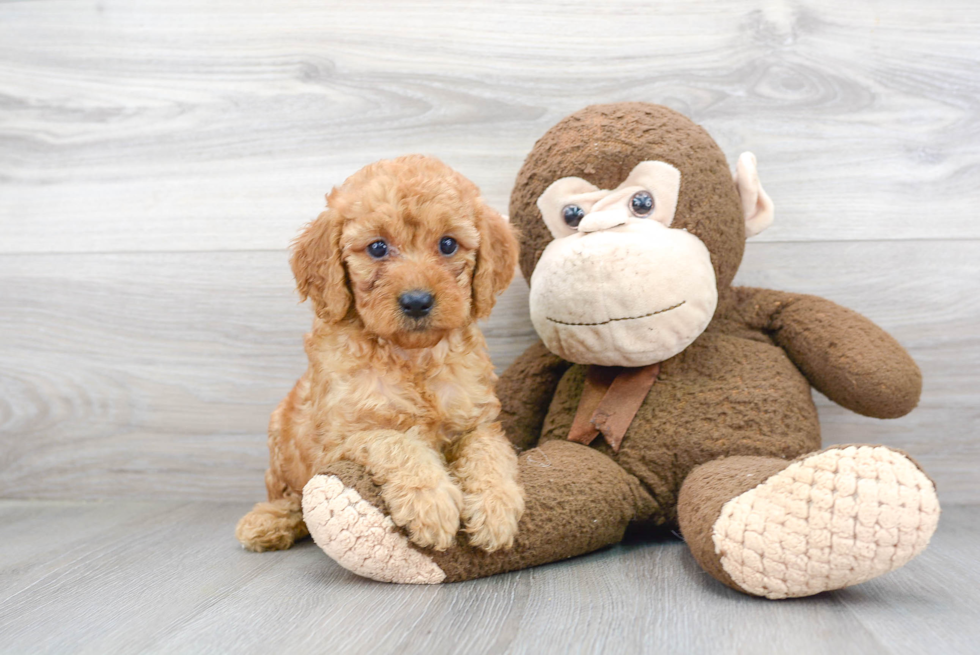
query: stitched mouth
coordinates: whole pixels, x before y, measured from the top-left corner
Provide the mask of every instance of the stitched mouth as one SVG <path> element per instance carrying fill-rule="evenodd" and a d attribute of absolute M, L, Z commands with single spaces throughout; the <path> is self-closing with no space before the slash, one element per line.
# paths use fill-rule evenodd
<path fill-rule="evenodd" d="M 596 326 L 603 325 L 618 321 L 624 321 L 645 318 L 670 311 L 684 305 L 686 301 L 681 302 L 669 307 L 641 315 L 627 317 L 613 318 L 605 321 L 588 323 L 584 322 L 579 323 L 562 321 L 549 317 L 546 319 L 557 324 L 571 326 Z"/>

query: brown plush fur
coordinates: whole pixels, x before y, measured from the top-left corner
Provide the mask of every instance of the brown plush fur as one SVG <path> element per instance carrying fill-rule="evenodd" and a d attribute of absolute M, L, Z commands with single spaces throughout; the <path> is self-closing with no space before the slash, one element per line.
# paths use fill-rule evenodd
<path fill-rule="evenodd" d="M 496 297 L 510 284 L 516 264 L 517 244 L 509 225 L 480 199 L 476 186 L 438 161 L 418 155 L 368 165 L 328 195 L 328 207 L 295 242 L 292 265 L 301 297 L 312 299 L 316 315 L 312 331 L 304 341 L 310 367 L 272 416 L 269 428 L 270 467 L 266 475 L 269 503 L 260 503 L 239 522 L 236 535 L 246 548 L 257 551 L 286 548 L 307 534 L 300 507 L 303 487 L 310 478 L 340 459 L 358 462 L 373 475 L 397 525 L 405 526 L 416 544 L 443 549 L 454 543 L 461 519 L 469 534 L 469 543 L 489 551 L 511 546 L 524 503 L 517 479 L 517 456 L 496 421 L 500 406 L 492 388 L 496 378 L 476 319 L 488 316 Z M 431 312 L 423 318 L 408 317 L 399 306 L 400 294 L 417 290 L 430 291 L 435 299 Z M 376 260 L 365 249 L 380 238 L 388 243 L 388 256 Z M 447 256 L 438 250 L 441 237 L 456 238 L 459 251 Z"/>
<path fill-rule="evenodd" d="M 527 280 L 552 237 L 534 202 L 555 179 L 578 175 L 600 188 L 615 188 L 640 161 L 661 159 L 682 171 L 680 194 L 673 226 L 691 231 L 709 247 L 720 294 L 716 314 L 705 332 L 687 349 L 662 363 L 660 375 L 629 428 L 617 454 L 600 438 L 588 448 L 566 441 L 583 389 L 586 367 L 565 362 L 538 344 L 530 348 L 505 372 L 497 386 L 505 432 L 519 448 L 532 448 L 521 457 L 521 476 L 528 490 L 527 507 L 514 550 L 505 557 L 463 547 L 431 556 L 451 580 L 461 580 L 559 559 L 619 541 L 628 521 L 646 520 L 663 525 L 677 525 L 680 488 L 690 497 L 714 498 L 710 511 L 693 510 L 685 524 L 700 548 L 720 506 L 720 499 L 744 488 L 744 481 L 722 479 L 732 466 L 691 476 L 700 465 L 737 455 L 733 476 L 751 475 L 760 482 L 792 459 L 820 448 L 820 431 L 810 385 L 838 403 L 866 415 L 881 418 L 900 417 L 915 407 L 921 391 L 921 374 L 914 362 L 896 341 L 864 317 L 818 297 L 730 286 L 744 252 L 745 229 L 738 193 L 722 152 L 702 128 L 667 108 L 638 102 L 589 107 L 562 120 L 537 142 L 517 177 L 511 201 L 511 219 L 521 234 L 521 267 Z"/>

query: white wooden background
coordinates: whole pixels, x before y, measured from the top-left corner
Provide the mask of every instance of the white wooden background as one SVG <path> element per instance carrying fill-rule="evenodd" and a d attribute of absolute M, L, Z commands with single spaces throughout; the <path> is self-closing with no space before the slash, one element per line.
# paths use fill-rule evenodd
<path fill-rule="evenodd" d="M 732 161 L 744 149 L 757 153 L 763 182 L 777 205 L 776 225 L 749 245 L 738 282 L 820 294 L 869 315 L 909 348 L 926 373 L 922 406 L 905 419 L 887 422 L 866 420 L 819 399 L 826 441 L 875 441 L 906 448 L 925 464 L 946 503 L 980 501 L 980 174 L 980 4 L 974 0 L 864 2 L 752 0 L 474 2 L 102 0 L 84 2 L 0 1 L 0 498 L 94 499 L 107 497 L 250 500 L 262 497 L 266 417 L 304 368 L 300 337 L 309 324 L 309 309 L 296 304 L 285 249 L 293 234 L 317 213 L 329 188 L 371 160 L 413 152 L 435 154 L 476 181 L 493 204 L 505 212 L 513 179 L 534 141 L 563 116 L 591 103 L 638 100 L 667 103 L 707 127 Z M 517 279 L 486 328 L 497 364 L 504 367 L 535 337 L 526 316 L 526 284 Z"/>

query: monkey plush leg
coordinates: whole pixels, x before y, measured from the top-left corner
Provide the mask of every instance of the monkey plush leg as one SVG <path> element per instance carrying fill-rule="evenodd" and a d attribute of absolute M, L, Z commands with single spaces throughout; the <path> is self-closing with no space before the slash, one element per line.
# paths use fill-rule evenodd
<path fill-rule="evenodd" d="M 288 549 L 295 541 L 309 535 L 301 512 L 301 499 L 297 497 L 288 497 L 256 504 L 253 509 L 240 520 L 236 528 L 236 536 L 246 550 L 257 552 Z"/>
<path fill-rule="evenodd" d="M 940 511 L 934 484 L 908 456 L 882 446 L 840 446 L 803 456 L 791 462 L 775 458 L 738 456 L 719 459 L 696 468 L 686 479 L 679 494 L 678 514 L 681 530 L 697 562 L 714 577 L 736 590 L 773 599 L 807 596 L 860 583 L 900 567 L 924 550 L 937 526 Z"/>
<path fill-rule="evenodd" d="M 636 479 L 603 454 L 576 443 L 553 440 L 520 456 L 520 481 L 525 491 L 525 510 L 512 548 L 491 552 L 469 545 L 463 532 L 457 535 L 457 545 L 443 552 L 417 548 L 391 520 L 378 489 L 360 466 L 349 462 L 338 462 L 307 483 L 303 498 L 304 517 L 317 544 L 338 563 L 361 576 L 387 582 L 410 583 L 438 583 L 471 579 L 556 561 L 595 550 L 619 542 L 630 521 L 651 515 L 658 507 Z"/>

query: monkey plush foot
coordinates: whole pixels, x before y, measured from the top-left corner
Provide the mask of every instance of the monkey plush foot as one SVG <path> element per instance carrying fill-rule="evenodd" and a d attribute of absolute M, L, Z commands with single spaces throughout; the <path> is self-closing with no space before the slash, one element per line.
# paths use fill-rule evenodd
<path fill-rule="evenodd" d="M 455 545 L 443 551 L 421 548 L 409 541 L 407 533 L 393 522 L 380 490 L 361 466 L 347 461 L 335 462 L 308 483 L 303 494 L 304 519 L 314 540 L 332 559 L 356 574 L 380 581 L 404 583 L 434 583 L 470 580 L 560 560 L 590 552 L 620 541 L 630 521 L 647 518 L 658 511 L 655 501 L 637 481 L 606 455 L 575 442 L 554 440 L 522 453 L 519 459 L 520 479 L 526 493 L 526 505 L 512 547 L 489 551 L 473 543 L 464 531 L 457 534 Z"/>
<path fill-rule="evenodd" d="M 698 562 L 718 579 L 743 592 L 773 599 L 807 596 L 864 582 L 902 566 L 925 549 L 937 526 L 940 511 L 935 486 L 914 461 L 903 454 L 882 446 L 845 446 L 810 454 L 789 463 L 774 458 L 734 457 L 714 461 L 697 468 L 683 484 L 678 510 L 682 530 Z"/>
<path fill-rule="evenodd" d="M 445 572 L 421 551 L 411 546 L 406 535 L 379 506 L 383 507 L 383 502 L 373 489 L 363 472 L 353 465 L 345 467 L 343 462 L 335 467 L 344 469 L 346 481 L 333 474 L 314 476 L 305 486 L 303 496 L 303 516 L 313 538 L 319 547 L 340 565 L 358 575 L 382 582 L 421 584 L 438 584 L 446 578 Z M 356 486 L 361 486 L 370 499 L 364 499 Z M 365 485 L 356 484 L 359 477 L 365 478 Z"/>

